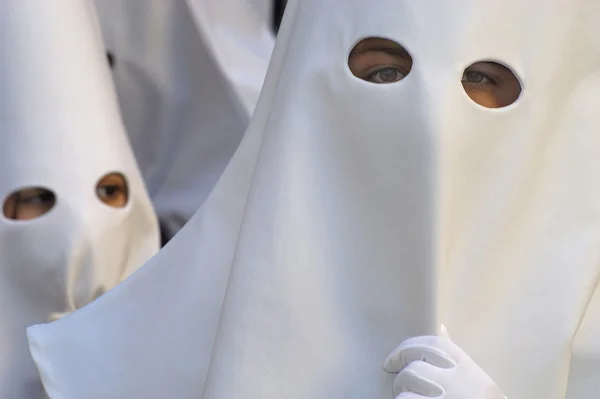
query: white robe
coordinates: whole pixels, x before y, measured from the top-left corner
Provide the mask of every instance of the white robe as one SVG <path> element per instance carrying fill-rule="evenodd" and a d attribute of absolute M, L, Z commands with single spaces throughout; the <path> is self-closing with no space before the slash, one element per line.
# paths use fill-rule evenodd
<path fill-rule="evenodd" d="M 385 356 L 404 338 L 436 332 L 440 323 L 448 326 L 454 338 L 498 384 L 509 398 L 594 398 L 600 387 L 598 346 L 595 340 L 600 322 L 594 295 L 600 275 L 600 172 L 600 112 L 600 36 L 596 34 L 600 3 L 593 0 L 505 0 L 501 1 L 363 0 L 298 0 L 290 3 L 256 113 L 243 141 L 208 201 L 182 233 L 140 272 L 93 305 L 57 323 L 29 329 L 32 350 L 52 399 L 102 398 L 109 394 L 126 398 L 164 397 L 217 399 L 250 398 L 392 398 L 392 377 L 381 369 Z M 400 42 L 413 57 L 413 69 L 405 79 L 391 85 L 377 85 L 354 78 L 347 66 L 348 53 L 359 40 L 373 35 Z M 521 98 L 504 109 L 487 109 L 473 103 L 460 84 L 464 69 L 474 62 L 492 59 L 508 65 L 523 83 Z"/>
<path fill-rule="evenodd" d="M 115 56 L 114 76 L 124 119 L 133 148 L 163 227 L 170 238 L 182 227 L 205 200 L 239 144 L 258 98 L 273 46 L 274 37 L 246 0 L 96 0 L 106 47 Z"/>
<path fill-rule="evenodd" d="M 0 7 L 0 53 L 5 55 L 0 71 L 0 202 L 4 202 L 11 194 L 27 188 L 40 187 L 53 192 L 55 204 L 47 213 L 30 220 L 12 220 L 0 215 L 0 398 L 21 399 L 38 399 L 44 397 L 40 380 L 29 352 L 25 328 L 84 306 L 128 276 L 159 250 L 158 223 L 125 133 L 95 17 L 85 1 L 76 0 L 5 0 Z M 113 208 L 102 202 L 95 188 L 103 177 L 114 172 L 124 175 L 128 188 L 128 203 L 122 208 Z"/>

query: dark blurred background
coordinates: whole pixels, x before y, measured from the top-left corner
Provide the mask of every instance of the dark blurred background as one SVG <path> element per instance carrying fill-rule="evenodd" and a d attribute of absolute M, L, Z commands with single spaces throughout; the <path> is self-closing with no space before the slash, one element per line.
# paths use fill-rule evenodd
<path fill-rule="evenodd" d="M 281 21 L 287 2 L 287 0 L 273 0 L 274 2 L 273 13 L 273 28 L 275 32 L 278 32 Z"/>

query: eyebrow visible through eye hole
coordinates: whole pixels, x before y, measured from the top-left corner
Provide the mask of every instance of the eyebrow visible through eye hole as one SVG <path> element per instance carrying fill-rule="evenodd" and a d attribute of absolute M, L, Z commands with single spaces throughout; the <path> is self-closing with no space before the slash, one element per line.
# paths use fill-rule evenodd
<path fill-rule="evenodd" d="M 403 58 L 408 60 L 412 60 L 411 56 L 404 49 L 400 47 L 392 47 L 388 45 L 377 45 L 369 46 L 365 45 L 364 48 L 356 48 L 351 52 L 351 56 L 355 56 L 361 54 L 366 54 L 376 52 L 380 52 L 385 53 L 389 55 L 395 56 L 399 56 Z"/>
<path fill-rule="evenodd" d="M 361 80 L 376 84 L 389 84 L 397 82 L 405 78 L 411 71 L 413 62 L 410 53 L 400 44 L 391 40 L 379 37 L 371 37 L 362 40 L 356 44 L 350 53 L 348 59 L 348 66 L 352 74 Z"/>

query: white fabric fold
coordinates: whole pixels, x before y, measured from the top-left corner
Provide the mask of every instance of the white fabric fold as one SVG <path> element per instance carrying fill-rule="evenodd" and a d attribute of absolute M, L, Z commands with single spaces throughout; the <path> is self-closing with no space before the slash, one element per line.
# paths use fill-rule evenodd
<path fill-rule="evenodd" d="M 274 42 L 273 36 L 246 0 L 94 0 L 99 13 L 105 45 L 115 58 L 114 76 L 124 120 L 138 161 L 158 214 L 167 235 L 172 236 L 186 223 L 206 199 L 239 144 L 253 111 L 261 89 Z"/>
<path fill-rule="evenodd" d="M 30 328 L 29 338 L 51 399 L 100 398 L 282 398 L 391 398 L 392 377 L 381 368 L 384 357 L 404 338 L 435 333 L 440 324 L 447 325 L 455 340 L 510 398 L 564 399 L 566 392 L 589 392 L 594 382 L 580 374 L 600 361 L 592 349 L 595 344 L 576 331 L 595 331 L 596 317 L 586 313 L 600 275 L 600 192 L 594 185 L 600 178 L 598 95 L 599 91 L 600 39 L 595 33 L 600 5 L 592 0 L 424 1 L 299 0 L 290 2 L 257 110 L 242 143 L 208 201 L 184 230 L 144 269 L 96 303 L 52 325 Z M 413 58 L 413 69 L 405 79 L 390 85 L 376 85 L 354 77 L 346 66 L 349 52 L 360 39 L 372 36 L 389 38 L 403 45 Z M 487 109 L 474 103 L 460 86 L 464 68 L 480 60 L 497 60 L 513 69 L 524 86 L 520 99 L 504 109 Z"/>
<path fill-rule="evenodd" d="M 88 2 L 79 0 L 6 0 L 0 4 L 0 53 L 4 55 L 0 68 L 0 199 L 3 204 L 10 195 L 23 189 L 42 188 L 54 193 L 55 205 L 47 213 L 30 220 L 12 220 L 8 214 L 0 216 L 0 392 L 2 398 L 35 399 L 44 397 L 37 371 L 29 353 L 25 331 L 27 327 L 76 310 L 119 283 L 159 250 L 158 223 L 126 136 L 95 16 Z M 97 193 L 97 185 L 104 176 L 115 172 L 123 175 L 128 186 L 128 201 L 124 208 L 113 208 L 102 202 Z M 35 204 L 38 198 L 32 197 L 30 201 Z"/>

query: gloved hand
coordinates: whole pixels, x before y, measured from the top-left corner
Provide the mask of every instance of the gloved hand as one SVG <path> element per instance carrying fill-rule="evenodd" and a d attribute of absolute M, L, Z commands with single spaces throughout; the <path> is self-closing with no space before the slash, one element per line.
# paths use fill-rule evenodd
<path fill-rule="evenodd" d="M 503 394 L 491 378 L 460 348 L 447 337 L 435 336 L 424 336 L 405 340 L 387 358 L 384 365 L 385 370 L 391 373 L 398 373 L 393 385 L 393 391 L 397 399 L 420 399 L 430 397 L 445 399 L 506 399 Z"/>

